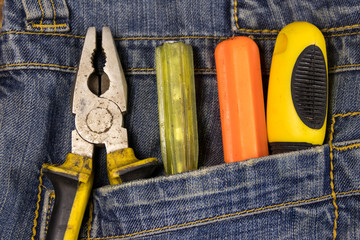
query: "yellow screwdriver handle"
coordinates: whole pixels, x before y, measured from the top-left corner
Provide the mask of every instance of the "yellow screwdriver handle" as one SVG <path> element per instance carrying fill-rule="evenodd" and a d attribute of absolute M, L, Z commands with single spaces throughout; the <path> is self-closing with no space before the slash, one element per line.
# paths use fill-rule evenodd
<path fill-rule="evenodd" d="M 146 178 L 151 176 L 158 166 L 158 162 L 157 158 L 149 158 L 141 160 L 137 159 L 132 148 L 126 148 L 107 154 L 107 161 L 108 175 L 109 181 L 111 185 L 120 184 L 124 182 L 133 180 L 138 179 Z"/>
<path fill-rule="evenodd" d="M 57 165 L 43 164 L 43 173 L 51 180 L 55 190 L 55 200 L 54 209 L 52 213 L 46 239 L 49 240 L 71 240 L 78 239 L 79 232 L 84 214 L 92 188 L 94 176 L 92 169 L 92 159 L 69 153 L 66 158 L 66 161 L 61 165 Z"/>
<path fill-rule="evenodd" d="M 277 38 L 272 60 L 270 74 L 267 101 L 267 129 L 269 142 L 273 153 L 278 153 L 308 148 L 314 145 L 319 145 L 323 144 L 326 132 L 328 85 L 328 76 L 326 46 L 324 37 L 322 33 L 318 28 L 311 24 L 306 22 L 295 22 L 288 25 L 281 30 Z"/>

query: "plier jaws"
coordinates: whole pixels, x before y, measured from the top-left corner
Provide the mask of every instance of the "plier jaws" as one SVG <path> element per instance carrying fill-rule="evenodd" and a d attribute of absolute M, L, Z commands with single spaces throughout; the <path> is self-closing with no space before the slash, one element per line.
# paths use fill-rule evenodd
<path fill-rule="evenodd" d="M 95 72 L 93 60 L 97 45 L 96 31 L 95 27 L 90 27 L 87 32 L 77 74 L 73 91 L 72 110 L 75 115 L 75 122 L 77 133 L 83 139 L 73 138 L 73 153 L 82 155 L 89 150 L 81 148 L 86 144 L 81 142 L 82 139 L 91 144 L 98 145 L 105 145 L 108 153 L 123 149 L 128 147 L 127 131 L 123 126 L 123 115 L 126 111 L 127 107 L 127 86 L 124 74 L 113 38 L 110 30 L 107 26 L 102 28 L 102 42 L 101 46 L 106 58 L 106 61 L 100 83 L 103 87 L 102 92 L 96 94 L 89 89 L 89 80 L 94 77 Z"/>

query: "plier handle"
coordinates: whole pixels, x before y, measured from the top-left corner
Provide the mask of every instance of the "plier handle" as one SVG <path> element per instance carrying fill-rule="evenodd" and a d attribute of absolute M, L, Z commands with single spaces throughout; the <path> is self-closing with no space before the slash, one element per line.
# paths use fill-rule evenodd
<path fill-rule="evenodd" d="M 127 108 L 127 86 L 125 77 L 111 32 L 107 26 L 102 28 L 102 49 L 106 58 L 104 73 L 101 78 L 102 91 L 96 94 L 89 88 L 90 80 L 94 78 L 95 69 L 93 65 L 94 55 L 97 46 L 96 41 L 96 27 L 90 27 L 87 32 L 72 95 L 72 111 L 75 116 L 75 129 L 72 133 L 72 152 L 67 155 L 65 162 L 61 165 L 43 164 L 43 173 L 51 180 L 55 190 L 55 202 L 47 233 L 47 240 L 77 239 L 84 214 L 92 188 L 94 178 L 93 165 L 93 154 L 95 146 L 105 146 L 107 151 L 107 162 L 108 176 L 110 184 L 119 184 L 128 180 L 150 177 L 158 165 L 157 158 L 151 158 L 139 160 L 135 157 L 133 149 L 128 147 L 127 131 L 123 124 L 123 116 Z"/>

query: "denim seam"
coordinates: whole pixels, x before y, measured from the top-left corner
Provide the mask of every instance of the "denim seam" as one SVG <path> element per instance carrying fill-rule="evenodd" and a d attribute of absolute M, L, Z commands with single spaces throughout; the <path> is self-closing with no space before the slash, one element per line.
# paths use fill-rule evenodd
<path fill-rule="evenodd" d="M 0 33 L 0 36 L 11 34 L 17 34 L 34 35 L 45 35 L 45 36 L 49 35 L 54 36 L 58 36 L 74 38 L 78 38 L 85 39 L 85 36 L 75 35 L 59 33 L 55 33 L 37 32 L 33 32 L 15 31 L 6 31 L 8 32 L 4 32 Z"/>
<path fill-rule="evenodd" d="M 49 67 L 53 67 L 63 69 L 73 70 L 76 71 L 78 67 L 59 65 L 55 64 L 41 63 L 13 63 L 15 64 L 10 64 L 0 65 L 0 72 L 2 68 L 3 69 L 8 70 L 17 69 L 15 68 L 9 69 L 5 69 L 10 67 L 25 66 L 32 66 Z M 341 65 L 337 66 L 329 67 L 329 72 L 335 71 L 335 70 L 339 69 L 343 69 L 356 67 L 360 67 L 360 64 L 350 64 L 346 65 Z M 130 69 L 125 69 L 126 72 L 139 72 L 143 71 L 147 72 L 151 72 L 157 70 L 154 68 L 128 68 Z M 216 69 L 211 68 L 205 69 L 207 68 L 202 68 L 198 69 L 194 69 L 195 72 L 216 72 Z"/>
<path fill-rule="evenodd" d="M 49 24 L 39 24 L 31 23 L 32 27 L 36 28 L 40 28 L 42 32 L 43 30 L 43 28 L 54 28 L 55 32 L 56 30 L 56 28 L 63 27 L 63 28 L 67 27 L 67 24 L 66 23 L 62 24 L 54 24 L 56 25 L 52 24 L 53 25 Z"/>
<path fill-rule="evenodd" d="M 44 11 L 42 5 L 41 0 L 38 0 L 39 6 L 41 10 L 42 14 L 40 22 L 39 26 L 40 25 L 41 26 L 43 22 L 44 16 Z M 43 31 L 42 27 L 41 30 L 42 31 Z"/>
<path fill-rule="evenodd" d="M 37 197 L 38 199 L 36 204 L 35 217 L 33 221 L 33 226 L 32 230 L 33 234 L 32 235 L 31 240 L 34 240 L 36 235 L 37 222 L 39 215 L 39 211 L 40 207 L 41 197 L 43 182 L 42 178 L 43 176 L 43 168 L 41 168 L 40 173 L 39 180 L 38 191 L 38 195 Z"/>
<path fill-rule="evenodd" d="M 55 198 L 55 192 L 53 192 L 49 194 L 49 199 L 48 208 L 46 220 L 45 232 L 47 232 L 50 218 L 51 214 L 51 206 L 52 202 Z"/>
<path fill-rule="evenodd" d="M 53 2 L 53 0 L 51 0 L 52 8 L 53 8 L 53 12 L 54 16 L 53 21 L 54 22 L 53 25 L 47 24 L 44 25 L 43 22 L 45 16 L 43 7 L 41 1 L 42 0 L 38 0 L 38 3 L 42 14 L 41 19 L 39 24 L 36 24 L 32 22 L 31 25 L 34 28 L 40 28 L 42 34 L 44 28 L 54 28 L 54 31 L 56 31 L 56 28 L 61 27 L 59 28 L 63 28 L 67 27 L 67 25 L 66 23 L 62 24 L 56 24 L 56 11 L 55 6 Z"/>
<path fill-rule="evenodd" d="M 56 26 L 56 12 L 53 0 L 51 0 L 52 7 L 53 9 L 53 13 L 54 17 L 53 18 L 53 25 Z M 56 28 L 53 30 L 56 31 Z"/>
<path fill-rule="evenodd" d="M 342 68 L 345 68 L 358 67 L 360 66 L 360 64 L 349 64 L 347 65 L 343 65 L 337 66 L 329 67 L 329 70 L 334 70 Z"/>
<path fill-rule="evenodd" d="M 223 40 L 227 39 L 230 37 L 220 36 L 174 36 L 172 37 L 124 37 L 114 38 L 114 40 L 169 40 L 176 39 L 174 40 L 189 39 L 206 39 Z"/>
<path fill-rule="evenodd" d="M 218 220 L 223 219 L 229 217 L 237 216 L 245 214 L 257 212 L 265 210 L 268 210 L 280 207 L 284 207 L 289 206 L 296 205 L 304 203 L 309 203 L 321 200 L 332 197 L 331 193 L 328 195 L 322 196 L 315 198 L 296 201 L 283 203 L 274 205 L 267 206 L 259 208 L 246 210 L 240 212 L 232 213 L 224 215 L 199 220 L 185 223 L 169 226 L 162 227 L 154 229 L 151 229 L 133 233 L 116 236 L 103 237 L 95 238 L 88 238 L 86 239 L 97 240 L 104 240 L 108 239 L 121 238 L 130 237 L 142 234 L 150 233 L 152 232 L 170 229 L 175 228 L 188 226 L 201 223 L 208 222 L 215 220 Z M 360 189 L 356 190 L 353 190 L 345 192 L 337 193 L 336 194 L 340 196 L 343 195 L 356 193 L 360 193 Z M 85 240 L 84 238 L 81 240 Z"/>
<path fill-rule="evenodd" d="M 113 38 L 116 40 L 167 40 L 176 39 L 174 40 L 181 39 L 205 39 L 224 40 L 229 38 L 231 37 L 221 36 L 174 36 L 172 37 L 131 37 Z M 84 39 L 85 37 L 86 36 L 76 35 L 56 33 L 36 32 L 13 31 L 8 31 L 0 33 L 0 37 L 1 36 L 9 34 L 19 34 L 40 35 L 44 35 L 63 36 L 67 37 L 80 38 Z M 327 35 L 323 36 L 326 38 L 331 37 L 339 37 L 344 36 L 359 35 L 360 31 L 356 32 Z M 266 37 L 258 37 L 250 36 L 254 39 L 259 40 L 276 40 L 276 37 L 272 36 Z M 37 27 L 43 26 L 44 27 L 54 28 L 59 27 L 64 27 L 68 24 L 57 24 L 56 26 L 52 25 L 46 25 L 38 24 Z M 263 30 L 255 30 L 247 29 L 247 31 L 254 32 L 261 31 Z M 344 27 L 339 27 L 339 29 L 342 29 L 348 27 L 352 27 L 350 26 L 346 26 Z"/>
<path fill-rule="evenodd" d="M 240 32 L 261 33 L 279 33 L 280 31 L 281 30 L 273 29 L 256 29 L 240 28 L 238 21 L 238 16 L 237 18 L 238 12 L 238 7 L 237 9 L 238 1 L 236 0 L 234 0 L 234 16 L 235 24 L 237 28 Z M 340 27 L 324 28 L 320 30 L 323 32 L 331 32 L 338 31 L 349 30 L 360 27 L 360 24 L 352 24 L 354 25 L 349 25 Z"/>
<path fill-rule="evenodd" d="M 360 148 L 360 143 L 355 143 L 357 144 L 353 144 L 341 147 L 337 147 L 333 146 L 333 150 L 334 149 L 340 152 L 343 151 L 351 150 L 352 149 L 356 148 Z"/>
<path fill-rule="evenodd" d="M 0 65 L 0 69 L 3 68 L 18 66 L 39 66 L 50 67 L 63 68 L 71 70 L 77 70 L 77 67 L 73 67 L 60 65 L 55 64 L 39 63 L 13 63 L 15 64 L 10 64 Z"/>
<path fill-rule="evenodd" d="M 334 214 L 335 215 L 334 219 L 333 236 L 333 240 L 336 240 L 337 230 L 338 210 L 338 206 L 336 202 L 336 195 L 334 183 L 334 157 L 333 150 L 336 149 L 333 145 L 334 131 L 334 127 L 336 120 L 337 117 L 346 118 L 344 117 L 360 115 L 360 112 L 348 112 L 350 113 L 342 114 L 337 114 L 332 116 L 331 132 L 329 141 L 330 155 L 330 182 L 331 194 L 333 198 Z M 351 149 L 352 148 L 356 145 L 352 144 L 347 149 Z M 341 147 L 340 149 L 346 149 L 346 145 L 345 147 Z"/>

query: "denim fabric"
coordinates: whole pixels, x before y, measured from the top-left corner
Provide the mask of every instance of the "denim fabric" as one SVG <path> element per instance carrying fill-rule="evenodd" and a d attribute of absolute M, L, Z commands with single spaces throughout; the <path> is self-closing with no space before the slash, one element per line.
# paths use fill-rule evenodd
<path fill-rule="evenodd" d="M 87 28 L 95 25 L 100 32 L 101 26 L 109 26 L 113 34 L 128 83 L 128 111 L 125 117 L 125 126 L 128 130 L 129 144 L 135 151 L 138 158 L 156 157 L 161 160 L 156 91 L 154 48 L 169 40 L 183 41 L 193 46 L 196 84 L 199 138 L 199 170 L 171 176 L 159 176 L 152 179 L 136 181 L 116 186 L 108 186 L 105 152 L 102 148 L 95 151 L 95 183 L 89 209 L 85 215 L 80 237 L 84 239 L 321 239 L 360 239 L 360 103 L 359 99 L 360 87 L 360 26 L 358 14 L 360 5 L 357 1 L 332 0 L 303 1 L 279 0 L 182 0 L 178 1 L 158 0 L 107 0 L 103 1 L 71 0 L 21 1 L 5 0 L 4 18 L 0 39 L 0 239 L 44 239 L 55 198 L 52 185 L 42 174 L 41 165 L 46 162 L 61 164 L 71 149 L 71 132 L 74 128 L 74 118 L 71 112 L 70 96 Z M 266 89 L 272 54 L 277 34 L 289 22 L 307 20 L 319 27 L 325 35 L 328 53 L 330 93 L 326 144 L 312 149 L 228 164 L 223 164 L 223 157 L 214 55 L 214 49 L 219 42 L 234 35 L 251 36 L 259 46 L 262 60 L 263 81 Z"/>

